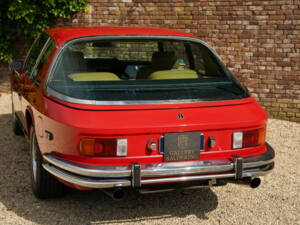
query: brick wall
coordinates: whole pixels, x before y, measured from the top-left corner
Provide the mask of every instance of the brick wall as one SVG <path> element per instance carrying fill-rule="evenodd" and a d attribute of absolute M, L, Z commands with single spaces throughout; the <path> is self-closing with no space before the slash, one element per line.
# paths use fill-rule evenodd
<path fill-rule="evenodd" d="M 155 0 L 151 1 L 147 0 L 90 0 L 86 11 L 77 13 L 71 20 L 58 21 L 58 26 L 67 25 L 108 25 L 141 26 L 162 27 L 182 30 L 196 35 L 214 47 L 227 66 L 238 79 L 248 87 L 252 94 L 268 112 L 270 117 L 274 117 L 289 120 L 300 122 L 300 0 L 277 0 L 267 1 L 251 0 L 247 1 L 221 0 L 211 0 L 207 1 L 199 0 Z"/>

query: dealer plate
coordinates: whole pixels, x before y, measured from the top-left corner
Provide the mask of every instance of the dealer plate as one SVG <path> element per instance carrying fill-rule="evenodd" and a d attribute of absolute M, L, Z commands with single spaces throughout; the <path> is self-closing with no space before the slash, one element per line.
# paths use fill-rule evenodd
<path fill-rule="evenodd" d="M 200 155 L 200 148 L 201 148 L 203 144 L 201 142 L 202 138 L 201 137 L 200 132 L 183 132 L 179 133 L 166 133 L 164 136 L 163 147 L 164 157 L 163 157 L 165 162 L 174 161 L 196 160 L 199 159 Z"/>

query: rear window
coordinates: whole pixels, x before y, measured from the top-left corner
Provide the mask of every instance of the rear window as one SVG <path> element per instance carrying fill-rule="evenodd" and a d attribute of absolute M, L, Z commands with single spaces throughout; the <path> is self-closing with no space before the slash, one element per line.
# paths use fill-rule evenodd
<path fill-rule="evenodd" d="M 241 98 L 245 97 L 245 92 L 236 82 L 231 76 L 224 66 L 209 48 L 201 43 L 183 40 L 161 39 L 129 39 L 117 40 L 80 40 L 73 41 L 65 46 L 58 57 L 52 73 L 48 80 L 47 87 L 61 94 L 74 98 L 83 100 L 104 101 L 127 101 L 172 100 L 187 100 L 204 101 L 221 100 Z"/>

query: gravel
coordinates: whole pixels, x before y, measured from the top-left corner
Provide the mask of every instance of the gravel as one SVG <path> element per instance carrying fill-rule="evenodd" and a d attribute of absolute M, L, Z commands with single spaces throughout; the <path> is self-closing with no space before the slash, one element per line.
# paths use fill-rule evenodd
<path fill-rule="evenodd" d="M 65 197 L 61 198 L 41 201 L 36 199 L 31 192 L 29 175 L 29 158 L 28 145 L 24 137 L 14 136 L 11 130 L 11 105 L 10 94 L 0 94 L 0 201 L 0 224 L 173 224 L 300 224 L 300 124 L 284 121 L 269 119 L 268 126 L 267 140 L 274 148 L 276 152 L 275 168 L 272 173 L 262 178 L 262 185 L 256 189 L 251 189 L 246 186 L 232 184 L 222 187 L 216 187 L 209 189 L 201 189 L 182 192 L 176 192 L 142 195 L 131 192 L 121 201 L 114 201 L 100 191 L 80 191 L 72 190 Z"/>

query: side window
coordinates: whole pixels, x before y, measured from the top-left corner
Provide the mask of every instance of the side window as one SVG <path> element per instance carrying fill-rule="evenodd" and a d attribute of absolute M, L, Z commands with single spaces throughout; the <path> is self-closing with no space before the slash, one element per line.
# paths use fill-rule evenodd
<path fill-rule="evenodd" d="M 51 40 L 48 45 L 46 49 L 40 58 L 40 60 L 37 66 L 32 75 L 32 80 L 34 80 L 37 76 L 42 68 L 44 64 L 47 60 L 52 52 L 55 48 L 56 46 L 53 40 L 51 38 Z"/>
<path fill-rule="evenodd" d="M 36 61 L 40 53 L 41 52 L 43 47 L 47 41 L 48 37 L 45 33 L 41 34 L 37 40 L 36 42 L 35 40 L 34 46 L 33 46 L 29 55 L 26 61 L 26 64 L 24 68 L 25 72 L 25 73 L 28 77 L 31 75 L 32 71 L 33 70 L 36 63 Z"/>

